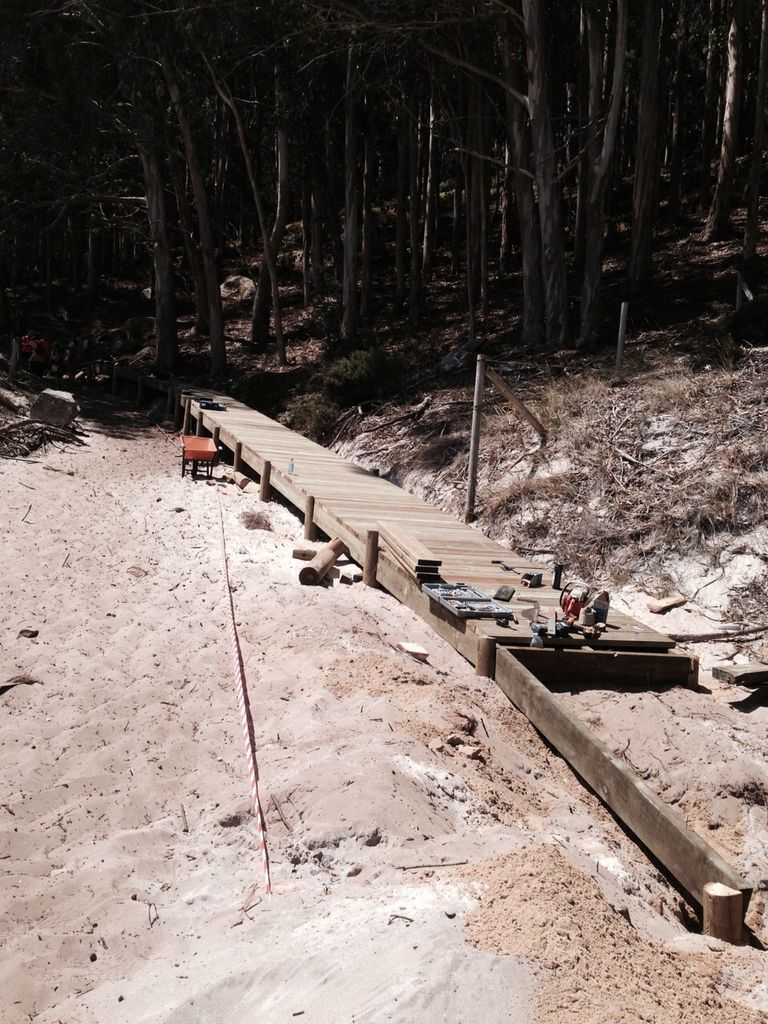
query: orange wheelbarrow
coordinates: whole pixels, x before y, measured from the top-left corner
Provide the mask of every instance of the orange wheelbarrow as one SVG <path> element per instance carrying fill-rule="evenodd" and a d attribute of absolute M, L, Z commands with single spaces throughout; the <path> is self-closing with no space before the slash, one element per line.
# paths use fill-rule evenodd
<path fill-rule="evenodd" d="M 213 439 L 192 435 L 182 435 L 180 437 L 182 448 L 182 477 L 185 476 L 187 464 L 191 462 L 191 475 L 195 479 L 200 465 L 205 466 L 206 478 L 211 479 L 214 465 L 218 464 L 219 456 L 218 449 Z"/>

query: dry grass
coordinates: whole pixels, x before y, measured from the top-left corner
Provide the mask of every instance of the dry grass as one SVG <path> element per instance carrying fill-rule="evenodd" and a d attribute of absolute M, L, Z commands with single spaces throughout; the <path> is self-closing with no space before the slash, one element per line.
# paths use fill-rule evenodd
<path fill-rule="evenodd" d="M 241 521 L 247 530 L 254 530 L 271 531 L 272 527 L 271 522 L 267 514 L 261 510 L 245 510 L 240 517 Z"/>
<path fill-rule="evenodd" d="M 550 502 L 554 500 L 573 500 L 579 495 L 579 483 L 574 473 L 564 472 L 542 477 L 532 476 L 518 477 L 490 497 L 487 508 L 495 515 L 503 511 L 509 512 L 535 502 Z"/>
<path fill-rule="evenodd" d="M 581 379 L 547 383 L 529 403 L 551 430 L 547 447 L 525 456 L 523 439 L 516 450 L 500 446 L 512 435 L 494 430 L 500 441 L 486 440 L 482 454 L 488 467 L 498 466 L 499 482 L 485 488 L 486 528 L 492 536 L 512 536 L 521 551 L 549 551 L 574 572 L 615 585 L 663 578 L 665 561 L 670 555 L 700 556 L 704 562 L 715 560 L 719 537 L 724 543 L 768 520 L 768 453 L 763 426 L 768 412 L 764 370 L 757 364 L 745 364 L 733 372 L 712 366 L 696 373 L 687 365 L 668 360 L 645 375 L 619 384 L 601 375 L 584 375 Z"/>

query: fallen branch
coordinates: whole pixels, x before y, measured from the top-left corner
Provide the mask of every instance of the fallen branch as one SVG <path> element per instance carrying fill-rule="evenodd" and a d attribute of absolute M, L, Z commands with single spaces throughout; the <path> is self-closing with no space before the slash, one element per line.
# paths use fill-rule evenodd
<path fill-rule="evenodd" d="M 756 635 L 768 631 L 768 625 L 763 625 L 734 631 L 721 631 L 704 634 L 667 634 L 671 639 L 677 642 L 705 642 L 715 640 L 737 638 L 747 636 Z"/>
<path fill-rule="evenodd" d="M 371 427 L 360 430 L 357 434 L 362 434 L 377 431 L 408 419 L 414 418 L 422 414 L 431 403 L 431 399 L 428 395 L 420 404 L 407 413 L 398 416 L 382 423 L 378 423 Z"/>
<path fill-rule="evenodd" d="M 649 463 L 645 463 L 619 448 L 614 446 L 614 450 L 621 458 L 630 463 L 643 469 L 647 469 L 666 477 L 668 477 L 667 473 Z"/>
<path fill-rule="evenodd" d="M 540 437 L 542 446 L 546 444 L 547 438 L 547 433 L 545 428 L 535 415 L 520 401 L 497 373 L 486 366 L 485 373 L 486 378 L 509 403 L 518 416 L 530 425 Z"/>

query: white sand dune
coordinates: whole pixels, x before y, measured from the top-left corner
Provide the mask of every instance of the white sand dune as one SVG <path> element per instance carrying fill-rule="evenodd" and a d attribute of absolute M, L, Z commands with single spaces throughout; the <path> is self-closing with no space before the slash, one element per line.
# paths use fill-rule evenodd
<path fill-rule="evenodd" d="M 289 551 L 302 526 L 277 502 L 267 506 L 273 532 L 246 530 L 240 513 L 258 504 L 255 491 L 181 478 L 172 443 L 142 419 L 128 415 L 105 423 L 87 422 L 86 445 L 1 465 L 5 519 L 0 568 L 3 662 L 0 703 L 0 1021 L 196 1024 L 200 1022 L 445 1022 L 449 1024 L 543 1021 L 756 1021 L 763 956 L 755 949 L 718 949 L 683 929 L 671 888 L 502 695 L 390 596 L 358 586 L 302 588 Z M 268 824 L 274 896 L 264 897 L 257 834 L 248 807 L 248 781 L 232 669 L 223 586 L 217 496 L 223 507 L 235 603 L 257 733 L 263 804 Z M 462 726 L 461 712 L 478 720 L 470 757 L 446 741 Z M 418 664 L 393 648 L 401 639 L 429 648 L 429 665 Z M 661 970 L 676 998 L 648 1000 L 647 991 Z M 591 949 L 616 970 L 591 969 Z M 607 702 L 599 729 L 612 733 Z M 562 963 L 553 968 L 553 943 L 563 948 Z M 38 629 L 37 638 L 18 637 L 20 629 Z"/>

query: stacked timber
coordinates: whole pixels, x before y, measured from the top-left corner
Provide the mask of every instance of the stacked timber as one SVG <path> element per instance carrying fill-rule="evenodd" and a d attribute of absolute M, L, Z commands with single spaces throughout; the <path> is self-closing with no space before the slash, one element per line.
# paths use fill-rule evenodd
<path fill-rule="evenodd" d="M 378 531 L 381 539 L 386 545 L 387 550 L 397 564 L 418 582 L 438 582 L 441 578 L 440 573 L 441 559 L 435 557 L 434 553 L 412 534 L 395 523 L 379 523 Z"/>

